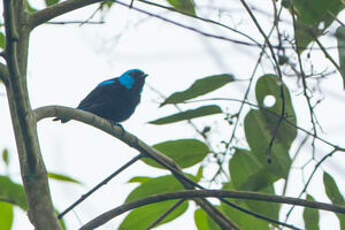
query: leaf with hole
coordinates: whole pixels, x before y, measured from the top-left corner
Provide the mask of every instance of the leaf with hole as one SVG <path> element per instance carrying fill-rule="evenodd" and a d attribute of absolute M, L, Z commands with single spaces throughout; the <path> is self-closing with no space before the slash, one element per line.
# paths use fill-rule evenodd
<path fill-rule="evenodd" d="M 177 92 L 169 96 L 160 106 L 162 106 L 168 104 L 177 104 L 197 97 L 206 94 L 215 90 L 233 81 L 234 81 L 234 79 L 233 75 L 229 74 L 220 74 L 218 75 L 214 75 L 210 76 L 200 79 L 196 80 L 189 88 L 181 92 Z"/>
<path fill-rule="evenodd" d="M 252 108 L 246 116 L 244 122 L 245 136 L 252 152 L 261 163 L 270 173 L 275 175 L 279 178 L 286 178 L 288 174 L 291 164 L 291 159 L 289 155 L 289 150 L 293 141 L 297 137 L 296 117 L 288 88 L 284 84 L 280 86 L 277 81 L 277 76 L 273 75 L 264 75 L 257 80 L 255 91 L 258 104 L 260 109 L 258 110 Z M 275 104 L 271 107 L 265 107 L 264 101 L 266 96 L 273 96 L 275 99 Z M 282 115 L 283 104 L 284 106 L 284 114 L 282 118 Z M 267 162 L 270 158 L 271 163 Z"/>
<path fill-rule="evenodd" d="M 206 105 L 208 106 L 204 106 L 194 109 L 192 109 L 181 112 L 174 114 L 148 122 L 151 124 L 159 125 L 168 124 L 181 121 L 190 120 L 196 118 L 222 113 L 222 111 L 220 107 L 216 105 Z"/>
<path fill-rule="evenodd" d="M 156 144 L 156 145 L 151 146 L 172 159 L 182 168 L 187 168 L 192 166 L 202 161 L 210 151 L 207 145 L 199 140 L 193 139 L 180 139 L 178 140 L 168 141 Z M 160 168 L 164 169 L 164 167 L 160 165 L 151 159 L 147 158 L 143 158 L 142 161 L 147 164 L 153 167 Z"/>

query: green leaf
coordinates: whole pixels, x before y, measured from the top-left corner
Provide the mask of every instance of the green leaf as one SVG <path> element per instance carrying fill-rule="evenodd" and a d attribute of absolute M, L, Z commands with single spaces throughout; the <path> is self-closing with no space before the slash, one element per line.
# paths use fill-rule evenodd
<path fill-rule="evenodd" d="M 202 161 L 205 157 L 210 151 L 207 145 L 199 140 L 193 139 L 182 139 L 178 140 L 170 141 L 160 143 L 153 146 L 151 146 L 166 155 L 172 159 L 182 168 L 187 168 L 192 166 Z M 149 165 L 153 167 L 160 168 L 164 169 L 164 167 L 160 165 L 151 159 L 147 158 L 143 158 L 142 161 Z"/>
<path fill-rule="evenodd" d="M 201 165 L 198 170 L 197 173 L 196 177 L 196 181 L 199 182 L 203 176 L 204 167 Z"/>
<path fill-rule="evenodd" d="M 178 11 L 189 14 L 194 15 L 195 15 L 194 2 L 193 0 L 167 0 L 170 5 L 172 6 Z"/>
<path fill-rule="evenodd" d="M 2 158 L 6 165 L 8 166 L 9 164 L 9 153 L 7 149 L 4 149 L 2 153 Z"/>
<path fill-rule="evenodd" d="M 279 178 L 273 174 L 269 173 L 268 169 L 264 167 L 264 166 L 256 157 L 252 152 L 242 149 L 236 149 L 236 151 L 232 157 L 229 162 L 229 170 L 232 182 L 236 190 L 258 191 L 270 185 Z"/>
<path fill-rule="evenodd" d="M 60 227 L 61 225 L 62 230 L 67 230 L 67 228 L 63 218 L 59 219 Z M 57 216 L 61 213 L 59 211 L 55 209 L 55 212 Z"/>
<path fill-rule="evenodd" d="M 0 177 L 0 199 L 3 201 L 7 201 L 18 206 L 24 210 L 27 210 L 27 205 L 24 191 L 23 186 L 15 183 L 11 181 L 9 177 L 1 176 Z"/>
<path fill-rule="evenodd" d="M 24 1 L 25 7 L 27 12 L 31 14 L 36 13 L 38 10 L 34 8 L 30 5 L 28 1 Z"/>
<path fill-rule="evenodd" d="M 198 230 L 221 230 L 221 228 L 209 217 L 203 209 L 196 209 L 194 213 L 194 218 L 195 224 Z"/>
<path fill-rule="evenodd" d="M 139 176 L 134 176 L 136 177 L 132 177 L 128 182 L 129 183 L 143 183 L 147 181 L 152 179 L 151 177 Z"/>
<path fill-rule="evenodd" d="M 149 205 L 135 209 L 127 216 L 121 224 L 119 228 L 120 230 L 137 229 L 135 230 L 147 229 L 154 221 L 175 204 L 178 200 L 171 200 Z M 183 186 L 172 175 L 168 175 L 155 178 L 151 179 L 145 182 L 144 182 L 131 192 L 125 201 L 126 203 L 132 201 L 156 194 L 171 192 L 184 190 Z M 175 219 L 186 211 L 188 207 L 188 201 L 182 203 L 179 207 L 170 213 L 160 224 L 166 223 Z"/>
<path fill-rule="evenodd" d="M 296 120 L 296 116 L 291 101 L 289 90 L 285 85 L 282 85 L 284 94 L 285 115 L 279 124 L 283 102 L 281 98 L 281 88 L 277 83 L 277 76 L 273 75 L 264 75 L 256 82 L 256 96 L 260 109 L 258 110 L 253 109 L 246 115 L 244 123 L 245 133 L 247 141 L 250 147 L 251 151 L 262 164 L 271 174 L 275 174 L 279 178 L 286 178 L 288 174 L 291 164 L 291 159 L 289 155 L 289 150 L 293 141 L 297 137 Z M 268 95 L 275 98 L 275 104 L 269 108 L 264 105 L 264 101 Z M 268 163 L 268 155 L 270 143 L 274 135 L 274 141 L 270 153 L 271 159 L 271 163 Z M 290 123 L 286 122 L 287 119 Z"/>
<path fill-rule="evenodd" d="M 193 109 L 171 115 L 152 121 L 148 122 L 151 124 L 159 125 L 172 123 L 187 120 L 191 120 L 191 119 L 210 115 L 222 113 L 222 111 L 220 107 L 216 105 L 210 105 L 206 106 L 203 106 L 196 109 Z"/>
<path fill-rule="evenodd" d="M 157 194 L 184 190 L 183 186 L 176 179 L 176 178 L 171 175 L 165 175 L 167 176 L 156 177 L 158 178 L 153 178 L 144 182 L 131 192 L 126 199 L 126 203 L 152 195 Z"/>
<path fill-rule="evenodd" d="M 345 203 L 344 198 L 338 188 L 334 180 L 328 173 L 324 172 L 323 179 L 324 185 L 326 190 L 326 194 L 333 204 L 339 205 L 343 205 L 344 207 Z M 340 223 L 340 229 L 345 229 L 345 215 L 336 213 Z"/>
<path fill-rule="evenodd" d="M 306 0 L 293 0 L 292 3 L 293 3 L 294 11 L 297 15 L 296 27 L 295 36 L 297 40 L 298 44 L 297 44 L 300 48 L 300 53 L 304 50 L 311 41 L 315 40 L 315 38 L 323 33 L 327 28 L 335 19 L 336 15 L 344 8 L 344 4 L 342 4 L 340 0 L 312 0 L 314 1 Z M 284 0 L 282 4 L 287 7 L 289 7 L 290 13 L 291 13 L 289 1 L 291 0 Z M 321 24 L 325 25 L 321 30 L 319 29 Z"/>
<path fill-rule="evenodd" d="M 339 26 L 336 31 L 336 36 L 338 44 L 338 51 L 340 67 L 340 73 L 343 79 L 343 86 L 345 89 L 345 27 L 343 26 Z"/>
<path fill-rule="evenodd" d="M 45 0 L 46 7 L 47 6 L 51 6 L 55 4 L 59 3 L 59 0 Z"/>
<path fill-rule="evenodd" d="M 5 202 L 0 202 L 0 229 L 3 230 L 11 230 L 13 222 L 13 205 Z"/>
<path fill-rule="evenodd" d="M 223 203 L 221 205 L 223 212 L 241 228 L 239 229 L 248 230 L 252 230 L 254 225 L 256 230 L 269 230 L 269 224 L 265 221 L 246 214 Z M 276 219 L 278 219 L 279 211 L 279 205 L 277 204 L 258 202 L 260 201 L 251 201 L 228 199 L 230 201 L 248 210 L 254 211 L 266 216 Z M 233 189 L 233 185 L 231 182 L 224 184 L 223 189 Z M 273 190 L 273 186 L 270 186 L 270 188 L 261 190 L 264 191 Z"/>
<path fill-rule="evenodd" d="M 168 97 L 161 105 L 162 106 L 166 104 L 176 104 L 181 103 L 187 100 L 206 94 L 219 88 L 230 82 L 234 81 L 234 79 L 233 75 L 227 74 L 219 74 L 221 75 L 216 75 L 210 76 L 197 80 L 186 90 L 181 92 L 177 92 Z"/>
<path fill-rule="evenodd" d="M 318 230 L 319 228 L 319 211 L 316 209 L 308 208 L 304 208 L 303 217 L 304 218 L 305 230 Z M 311 201 L 315 201 L 313 197 L 311 195 L 307 194 L 307 200 Z"/>
<path fill-rule="evenodd" d="M 69 182 L 78 184 L 82 184 L 81 182 L 75 179 L 65 175 L 61 174 L 60 174 L 49 172 L 48 174 L 48 178 L 49 178 L 60 181 Z"/>
<path fill-rule="evenodd" d="M 3 49 L 5 48 L 5 36 L 3 32 L 0 32 L 0 48 Z"/>

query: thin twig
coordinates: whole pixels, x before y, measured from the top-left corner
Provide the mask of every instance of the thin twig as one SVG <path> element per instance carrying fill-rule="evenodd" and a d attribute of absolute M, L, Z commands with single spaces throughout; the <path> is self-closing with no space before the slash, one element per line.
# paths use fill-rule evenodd
<path fill-rule="evenodd" d="M 87 198 L 101 187 L 106 184 L 117 175 L 130 166 L 143 157 L 143 156 L 144 155 L 140 154 L 136 156 L 129 161 L 118 169 L 105 179 L 90 190 L 90 191 L 83 195 L 76 201 L 62 212 L 58 215 L 59 220 L 60 219 L 71 210 Z"/>
<path fill-rule="evenodd" d="M 163 221 L 165 217 L 166 217 L 173 211 L 183 203 L 186 199 L 181 199 L 177 202 L 165 212 L 147 228 L 147 230 L 151 229 L 156 226 L 162 221 Z"/>
<path fill-rule="evenodd" d="M 338 149 L 334 148 L 332 151 L 327 154 L 315 165 L 314 169 L 310 175 L 304 187 L 298 196 L 299 199 L 303 194 L 304 194 L 308 187 L 315 173 L 319 167 L 327 158 L 331 157 L 334 153 L 338 151 Z M 292 206 L 289 210 L 286 215 L 286 219 L 285 220 L 287 221 L 289 217 L 295 206 Z"/>
<path fill-rule="evenodd" d="M 244 37 L 245 37 L 255 43 L 260 47 L 261 47 L 261 44 L 253 38 L 247 34 L 233 28 L 226 25 L 213 20 L 204 18 L 193 14 L 191 14 L 181 11 L 176 10 L 174 7 L 165 6 L 154 2 L 143 0 L 136 0 L 138 1 L 146 4 L 151 5 L 171 11 L 187 16 L 205 22 L 217 25 L 224 28 L 236 33 Z"/>
<path fill-rule="evenodd" d="M 300 50 L 297 44 L 298 44 L 299 40 L 298 41 L 298 36 L 295 36 L 296 44 L 296 51 L 298 59 L 300 70 L 300 75 L 302 79 L 303 91 L 304 96 L 306 99 L 308 105 L 310 116 L 311 121 L 313 128 L 314 135 L 317 136 L 317 131 L 315 119 L 314 120 L 315 115 L 313 107 L 311 103 L 311 99 L 307 92 L 308 88 L 306 81 L 306 76 L 303 67 Z M 292 13 L 292 16 L 294 31 L 297 31 L 297 26 L 295 17 L 295 13 L 293 5 L 291 5 L 290 9 Z M 313 137 L 312 145 L 313 159 L 315 155 L 315 137 Z"/>
<path fill-rule="evenodd" d="M 241 45 L 243 45 L 251 47 L 259 47 L 262 46 L 255 43 L 244 42 L 244 41 L 233 39 L 219 35 L 213 34 L 206 32 L 200 30 L 191 26 L 185 25 L 179 22 L 174 21 L 170 19 L 163 17 L 162 16 L 133 6 L 131 9 L 135 10 L 141 13 L 154 17 L 169 23 L 180 27 L 197 33 L 202 35 L 206 37 L 209 37 L 221 40 L 227 41 Z M 119 1 L 114 1 L 118 4 L 127 7 L 131 7 L 127 4 Z"/>

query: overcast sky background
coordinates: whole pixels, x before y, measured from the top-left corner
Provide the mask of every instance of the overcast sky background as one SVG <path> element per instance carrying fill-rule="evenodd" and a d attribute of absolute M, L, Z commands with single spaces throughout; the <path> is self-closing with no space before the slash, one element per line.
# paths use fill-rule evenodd
<path fill-rule="evenodd" d="M 28 73 L 28 87 L 33 108 L 54 104 L 75 107 L 100 81 L 117 76 L 128 69 L 139 68 L 148 73 L 147 84 L 159 90 L 165 95 L 187 88 L 198 78 L 221 73 L 232 73 L 238 79 L 249 79 L 259 53 L 258 49 L 250 48 L 227 42 L 205 37 L 121 6 L 115 5 L 107 15 L 103 25 L 44 25 L 36 28 L 31 37 Z M 50 181 L 52 195 L 56 208 L 62 211 L 91 188 L 137 154 L 137 152 L 116 139 L 89 126 L 73 121 L 63 125 L 46 118 L 38 124 L 38 130 L 42 152 L 48 171 L 69 175 L 84 182 L 83 186 L 53 181 Z M 122 204 L 129 192 L 138 185 L 125 183 L 132 177 L 138 175 L 154 177 L 167 174 L 164 170 L 153 169 L 138 161 L 118 177 L 103 187 L 66 216 L 65 220 L 70 229 L 76 229 L 94 217 L 109 209 Z M 172 106 L 158 107 L 161 98 L 145 85 L 141 102 L 132 118 L 123 123 L 125 129 L 149 144 L 155 144 L 166 140 L 198 137 L 190 126 L 183 122 L 167 126 L 153 126 L 146 122 L 176 112 Z M 316 109 L 319 121 L 325 133 L 319 134 L 337 145 L 345 146 L 344 137 L 345 124 L 343 120 L 345 98 L 340 75 L 333 75 L 321 83 L 325 99 Z M 14 139 L 4 86 L 0 86 L 0 150 L 8 148 L 11 155 L 10 175 L 17 183 L 21 182 Z M 230 1 L 227 6 L 222 5 L 229 10 L 221 15 L 223 21 L 233 25 L 262 40 L 243 9 L 231 7 L 235 1 Z M 137 6 L 209 32 L 233 38 L 244 40 L 217 27 L 194 21 L 175 14 L 136 3 Z M 294 79 L 285 79 L 287 84 L 291 86 L 299 126 L 310 128 L 310 120 L 305 101 Z M 344 153 L 337 153 L 321 167 L 334 176 L 340 190 L 344 193 L 345 187 Z M 210 138 L 215 142 L 228 137 L 231 131 L 223 120 L 222 114 L 196 120 L 197 126 L 211 125 L 215 128 Z M 241 99 L 245 90 L 247 81 L 238 81 L 228 85 L 209 96 L 224 96 Z M 318 170 L 308 190 L 319 201 L 330 202 L 325 195 L 322 180 L 322 170 Z M 195 229 L 192 208 L 187 215 L 171 223 L 158 228 L 168 230 L 184 228 Z M 55 19 L 55 21 L 86 20 L 99 5 L 93 5 Z M 26 229 L 33 229 L 22 211 L 17 208 L 13 230 Z M 328 212 L 322 212 L 321 229 L 326 229 L 331 222 L 338 226 L 336 217 Z M 296 196 L 303 187 L 303 180 L 290 182 L 288 196 Z M 217 19 L 218 12 L 206 7 L 209 2 L 205 1 L 197 12 L 201 16 L 207 15 Z M 316 159 L 320 159 L 331 150 L 330 147 L 317 143 Z M 302 209 L 298 208 L 289 222 L 303 228 L 301 213 Z M 328 64 L 320 53 L 311 57 L 317 64 L 315 68 L 323 69 Z M 239 105 L 235 103 L 220 103 L 225 111 L 236 113 Z M 268 61 L 264 60 L 256 77 L 264 73 L 271 73 L 272 69 Z M 100 229 L 112 229 L 120 223 L 126 215 L 122 215 Z M 310 151 L 307 147 L 305 154 L 297 160 L 295 166 L 299 167 L 308 159 Z M 267 14 L 258 14 L 267 32 L 269 27 Z M 295 150 L 304 135 L 300 133 L 291 150 Z M 315 167 L 311 163 L 305 170 L 306 178 Z M 270 4 L 261 4 L 261 10 L 270 12 Z M 301 170 L 294 169 L 291 176 L 301 176 Z M 333 38 L 329 37 L 321 40 L 336 45 Z M 276 191 L 281 191 L 282 180 L 276 183 Z M 194 108 L 202 104 L 190 104 L 182 108 Z M 210 176 L 215 168 L 211 166 L 205 174 Z M 255 102 L 253 90 L 249 97 L 250 101 Z M 198 167 L 186 170 L 195 174 Z M 337 53 L 334 48 L 330 53 L 337 58 Z M 6 172 L 0 162 L 0 173 Z M 238 132 L 239 136 L 243 133 L 241 125 Z M 330 28 L 331 33 L 337 25 Z M 91 21 L 97 21 L 97 16 Z"/>

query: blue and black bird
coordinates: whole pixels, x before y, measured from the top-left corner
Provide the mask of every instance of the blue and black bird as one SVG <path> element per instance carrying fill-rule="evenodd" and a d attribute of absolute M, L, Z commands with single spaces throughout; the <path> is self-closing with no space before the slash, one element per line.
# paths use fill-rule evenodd
<path fill-rule="evenodd" d="M 118 77 L 103 81 L 84 98 L 80 103 L 77 108 L 86 111 L 90 112 L 108 120 L 115 124 L 123 121 L 129 118 L 134 112 L 137 105 L 139 104 L 142 90 L 145 80 L 148 75 L 139 69 L 132 69 L 127 71 Z M 55 121 L 59 120 L 63 123 L 68 122 L 70 119 L 63 119 L 58 117 L 53 120 Z"/>

